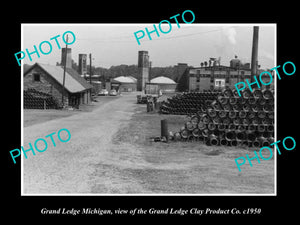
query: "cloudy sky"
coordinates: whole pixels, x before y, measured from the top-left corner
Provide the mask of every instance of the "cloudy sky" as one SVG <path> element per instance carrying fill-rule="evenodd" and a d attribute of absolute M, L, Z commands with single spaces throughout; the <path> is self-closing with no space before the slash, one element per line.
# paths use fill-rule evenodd
<path fill-rule="evenodd" d="M 22 24 L 22 51 L 28 48 L 29 52 L 34 51 L 33 44 L 38 48 L 40 43 L 44 41 L 49 41 L 52 45 L 52 52 L 47 55 L 40 54 L 40 59 L 33 53 L 31 62 L 27 55 L 23 62 L 28 64 L 32 64 L 36 62 L 54 65 L 61 60 L 61 50 L 59 50 L 54 40 L 49 39 L 59 34 L 58 41 L 62 47 L 66 47 L 61 37 L 65 31 L 71 31 L 75 34 L 76 38 L 75 42 L 67 47 L 72 48 L 72 58 L 78 64 L 78 54 L 82 53 L 87 54 L 92 53 L 93 60 L 92 65 L 108 68 L 114 65 L 126 64 L 128 65 L 137 64 L 138 55 L 138 51 L 145 50 L 149 52 L 150 60 L 153 66 L 172 66 L 178 63 L 187 63 L 192 66 L 199 66 L 201 62 L 208 61 L 210 57 L 221 57 L 221 65 L 229 66 L 229 61 L 236 55 L 244 62 L 251 62 L 253 24 L 180 24 L 180 29 L 175 22 L 170 32 L 166 34 L 161 33 L 159 38 L 155 32 L 151 34 L 152 40 L 149 40 L 147 35 L 139 41 L 142 43 L 139 46 L 135 38 L 134 33 L 147 27 L 149 31 L 153 30 L 153 24 L 43 24 Z M 276 57 L 275 53 L 276 35 L 276 27 L 272 24 L 254 24 L 259 26 L 259 41 L 258 60 L 262 69 L 274 67 Z M 162 30 L 166 31 L 170 28 L 168 24 L 162 26 Z M 45 44 L 42 49 L 46 52 L 48 46 Z"/>

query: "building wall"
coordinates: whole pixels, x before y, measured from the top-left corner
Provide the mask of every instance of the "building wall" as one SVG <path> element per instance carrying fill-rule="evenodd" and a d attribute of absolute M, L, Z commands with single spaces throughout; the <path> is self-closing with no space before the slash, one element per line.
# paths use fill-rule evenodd
<path fill-rule="evenodd" d="M 177 82 L 177 91 L 181 92 L 185 92 L 189 91 L 189 87 L 190 81 L 189 82 L 190 76 L 189 69 L 186 69 L 180 77 L 178 77 Z"/>
<path fill-rule="evenodd" d="M 23 82 L 24 90 L 31 89 L 31 88 L 41 92 L 49 94 L 53 96 L 57 100 L 60 105 L 62 105 L 62 96 L 63 90 L 62 85 L 61 85 L 54 79 L 38 67 L 35 67 L 32 71 L 25 76 L 24 77 Z M 91 90 L 86 90 L 85 92 L 73 93 L 69 93 L 66 89 L 64 92 L 64 105 L 89 104 L 91 100 Z M 40 76 L 40 81 L 34 81 L 34 74 L 39 74 Z"/>
<path fill-rule="evenodd" d="M 187 68 L 184 72 L 178 79 L 177 90 L 182 92 L 187 91 L 200 91 L 215 88 L 215 84 L 216 80 L 225 80 L 225 88 L 230 87 L 228 88 L 235 89 L 235 84 L 239 82 L 246 82 L 246 79 L 251 80 L 251 70 L 246 67 L 238 70 L 236 69 L 224 66 L 216 67 L 214 71 L 210 67 L 192 68 Z M 270 85 L 264 86 L 266 85 L 261 85 L 261 89 L 274 89 L 274 73 L 272 73 L 273 77 L 273 81 Z M 269 83 L 270 77 L 266 75 L 262 78 L 265 83 Z M 253 84 L 252 88 L 257 88 L 257 86 Z M 257 72 L 260 74 L 262 70 Z M 259 81 L 259 74 L 257 77 Z"/>
<path fill-rule="evenodd" d="M 188 70 L 188 91 L 199 91 L 211 89 L 215 89 L 220 88 L 215 84 L 220 84 L 220 82 L 225 82 L 225 86 L 221 87 L 223 88 L 227 88 L 228 87 L 233 89 L 235 88 L 235 84 L 239 82 L 246 82 L 246 79 L 250 80 L 251 75 L 251 71 L 249 70 L 235 70 L 231 68 L 225 67 L 220 67 L 212 71 L 210 68 L 193 68 Z M 178 84 L 181 85 L 183 84 Z"/>
<path fill-rule="evenodd" d="M 92 94 L 93 92 L 96 96 L 102 89 L 102 83 L 98 81 L 92 81 L 92 83 L 91 83 L 93 87 L 92 90 Z"/>
<path fill-rule="evenodd" d="M 57 83 L 51 76 L 49 76 L 43 72 L 40 68 L 36 67 L 29 73 L 25 76 L 24 77 L 23 82 L 24 86 L 24 90 L 30 89 L 32 88 L 38 91 L 49 94 L 56 98 L 58 102 L 62 105 L 61 98 L 62 100 L 62 86 Z M 64 104 L 69 104 L 69 94 L 66 90 L 64 93 Z M 39 74 L 40 76 L 40 81 L 34 81 L 34 74 Z"/>
<path fill-rule="evenodd" d="M 122 92 L 127 92 L 136 91 L 137 89 L 137 84 L 135 83 L 122 83 L 119 87 L 119 91 Z"/>
<path fill-rule="evenodd" d="M 210 89 L 211 84 L 210 77 L 200 77 L 200 79 L 197 79 L 197 77 L 190 77 L 189 82 L 189 90 L 192 91 L 201 91 Z"/>
<path fill-rule="evenodd" d="M 188 64 L 186 63 L 179 63 L 175 66 L 176 68 L 176 76 L 174 80 L 176 82 L 180 81 L 179 80 L 185 72 L 187 70 L 188 66 Z"/>
<path fill-rule="evenodd" d="M 176 89 L 177 84 L 158 84 L 159 91 L 160 89 L 162 92 L 163 93 L 174 93 Z"/>
<path fill-rule="evenodd" d="M 111 89 L 115 89 L 116 91 L 123 92 L 129 92 L 136 91 L 137 89 L 137 84 L 135 83 L 126 83 L 110 82 L 112 83 L 108 82 L 107 82 L 106 86 L 106 90 L 109 92 Z"/>

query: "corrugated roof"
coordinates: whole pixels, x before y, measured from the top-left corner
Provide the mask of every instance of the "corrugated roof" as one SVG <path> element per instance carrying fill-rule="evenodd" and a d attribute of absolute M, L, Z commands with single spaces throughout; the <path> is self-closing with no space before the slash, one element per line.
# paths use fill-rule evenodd
<path fill-rule="evenodd" d="M 115 78 L 114 77 L 113 81 L 123 83 L 136 83 L 136 80 L 130 77 L 120 76 Z"/>
<path fill-rule="evenodd" d="M 150 83 L 165 84 L 176 84 L 176 82 L 169 78 L 167 77 L 161 76 L 159 77 L 158 77 L 151 79 Z"/>
<path fill-rule="evenodd" d="M 68 92 L 73 93 L 84 91 L 84 90 L 92 88 L 92 86 L 86 82 L 83 78 L 80 77 L 76 71 L 70 68 L 66 68 L 65 81 L 65 87 Z M 63 68 L 59 66 L 48 65 L 39 63 L 35 63 L 24 75 L 24 76 L 30 72 L 30 71 L 36 67 L 40 67 L 43 70 L 50 76 L 56 80 L 60 85 L 63 85 Z"/>

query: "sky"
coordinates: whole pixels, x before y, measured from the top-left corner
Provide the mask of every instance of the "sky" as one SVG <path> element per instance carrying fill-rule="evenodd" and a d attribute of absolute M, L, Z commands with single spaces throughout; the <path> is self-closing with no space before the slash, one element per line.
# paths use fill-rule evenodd
<path fill-rule="evenodd" d="M 251 62 L 251 58 L 253 31 L 253 25 L 259 26 L 258 62 L 262 69 L 271 68 L 275 66 L 276 60 L 276 24 L 206 24 L 194 23 L 190 24 L 180 23 L 180 29 L 175 22 L 171 24 L 171 31 L 168 33 L 161 33 L 158 27 L 158 22 L 151 24 L 22 24 L 22 42 L 20 51 L 25 51 L 26 48 L 30 52 L 34 51 L 34 44 L 38 49 L 41 42 L 48 41 L 52 44 L 52 51 L 47 55 L 40 54 L 40 58 L 35 54 L 31 54 L 32 62 L 27 55 L 22 61 L 27 64 L 33 64 L 37 62 L 47 64 L 54 65 L 61 60 L 61 50 L 59 50 L 54 40 L 50 40 L 50 38 L 60 35 L 57 39 L 61 47 L 66 47 L 61 36 L 67 31 L 72 31 L 76 38 L 74 43 L 68 46 L 72 51 L 72 58 L 78 65 L 78 54 L 92 54 L 92 65 L 98 67 L 111 68 L 109 67 L 124 64 L 130 65 L 137 64 L 138 56 L 138 51 L 144 50 L 149 52 L 150 61 L 152 61 L 152 67 L 174 66 L 178 63 L 186 63 L 190 66 L 199 67 L 201 62 L 207 61 L 212 57 L 216 58 L 221 57 L 221 65 L 229 66 L 229 62 L 236 54 L 243 63 Z M 144 38 L 140 39 L 140 46 L 133 34 L 142 29 L 145 33 Z M 146 34 L 145 27 L 151 32 L 155 23 L 160 35 L 159 38 L 155 32 L 151 33 L 151 41 Z M 163 23 L 161 27 L 162 31 L 168 31 L 170 28 L 167 23 Z M 42 48 L 44 52 L 49 51 L 47 44 L 43 44 Z M 72 36 L 69 34 L 70 42 Z"/>

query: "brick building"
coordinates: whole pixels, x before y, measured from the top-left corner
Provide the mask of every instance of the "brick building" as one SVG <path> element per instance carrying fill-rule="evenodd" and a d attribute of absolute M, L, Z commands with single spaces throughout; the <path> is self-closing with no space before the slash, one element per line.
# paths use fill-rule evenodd
<path fill-rule="evenodd" d="M 177 75 L 177 91 L 199 91 L 208 90 L 229 88 L 234 89 L 235 87 L 234 85 L 239 82 L 245 82 L 247 78 L 250 82 L 251 76 L 251 69 L 249 63 L 242 64 L 239 59 L 235 58 L 230 61 L 230 66 L 226 66 L 220 65 L 215 64 L 207 66 L 195 67 L 187 66 L 187 64 L 178 64 L 177 69 L 178 74 Z M 267 75 L 262 78 L 266 84 L 270 78 Z M 274 82 L 269 86 L 264 86 L 261 88 L 274 88 Z M 263 70 L 258 69 L 257 72 L 258 73 L 257 78 Z M 256 87 L 256 85 L 253 86 Z"/>
<path fill-rule="evenodd" d="M 63 68 L 60 66 L 47 65 L 39 63 L 36 63 L 28 69 L 24 74 L 24 91 L 31 89 L 53 96 L 62 107 L 62 93 L 64 96 L 64 105 L 74 106 L 78 106 L 81 104 L 87 104 L 91 102 L 91 92 L 92 86 L 85 81 L 76 71 L 71 68 L 66 68 L 65 79 L 65 92 L 63 89 Z"/>

